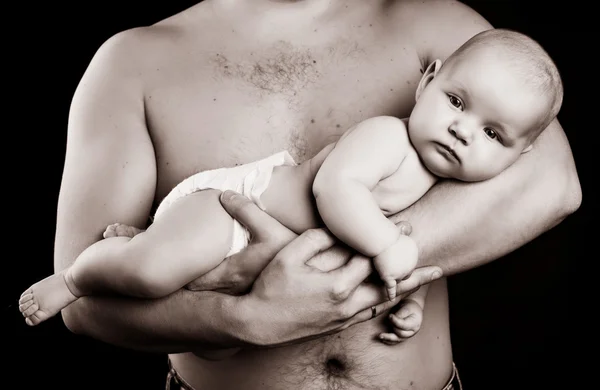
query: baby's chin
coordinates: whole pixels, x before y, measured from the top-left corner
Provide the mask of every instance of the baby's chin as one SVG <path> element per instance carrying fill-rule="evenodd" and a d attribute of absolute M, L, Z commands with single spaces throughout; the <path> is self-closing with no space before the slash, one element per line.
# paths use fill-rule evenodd
<path fill-rule="evenodd" d="M 428 170 L 436 176 L 440 178 L 445 179 L 454 178 L 454 173 L 449 171 L 447 166 L 443 166 L 436 162 L 437 161 L 432 161 L 427 159 L 423 159 L 423 163 Z"/>
<path fill-rule="evenodd" d="M 444 164 L 440 164 L 433 161 L 429 163 L 426 161 L 422 161 L 428 170 L 436 176 L 442 179 L 451 179 L 460 181 L 465 182 L 478 182 L 488 180 L 496 175 L 488 172 L 469 172 L 465 170 L 457 169 L 450 169 L 453 168 L 458 168 L 458 166 L 449 166 Z"/>

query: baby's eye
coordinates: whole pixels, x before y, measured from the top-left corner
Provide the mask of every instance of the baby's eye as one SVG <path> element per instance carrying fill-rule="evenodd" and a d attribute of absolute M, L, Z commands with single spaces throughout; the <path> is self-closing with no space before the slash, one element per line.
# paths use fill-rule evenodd
<path fill-rule="evenodd" d="M 497 135 L 493 129 L 489 128 L 484 128 L 486 135 L 492 139 L 496 139 L 497 137 Z"/>
<path fill-rule="evenodd" d="M 449 100 L 452 105 L 457 108 L 462 109 L 462 102 L 456 97 L 452 95 L 447 95 L 449 96 Z"/>

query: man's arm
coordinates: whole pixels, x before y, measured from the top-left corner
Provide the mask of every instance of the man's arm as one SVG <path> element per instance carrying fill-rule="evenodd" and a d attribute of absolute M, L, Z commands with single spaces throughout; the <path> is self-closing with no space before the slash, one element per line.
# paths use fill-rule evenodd
<path fill-rule="evenodd" d="M 141 350 L 172 353 L 219 348 L 280 345 L 297 342 L 344 329 L 350 325 L 371 319 L 371 306 L 377 305 L 379 314 L 396 302 L 387 301 L 378 286 L 360 284 L 372 272 L 370 260 L 357 256 L 348 261 L 349 254 L 338 250 L 327 251 L 333 241 L 327 234 L 312 231 L 299 237 L 254 205 L 254 212 L 263 216 L 249 220 L 244 224 L 252 231 L 253 239 L 248 247 L 236 255 L 250 262 L 260 262 L 265 269 L 251 295 L 238 297 L 211 291 L 195 292 L 183 289 L 164 298 L 148 300 L 93 296 L 81 298 L 61 311 L 65 324 L 72 332 L 86 335 L 115 345 Z M 144 102 L 140 81 L 144 69 L 136 65 L 136 60 L 143 62 L 143 55 L 135 52 L 145 44 L 142 32 L 135 30 L 117 35 L 104 44 L 90 64 L 74 95 L 69 121 L 67 153 L 59 198 L 55 250 L 55 273 L 72 264 L 80 253 L 101 238 L 106 226 L 117 221 L 132 226 L 144 227 L 153 201 L 156 183 L 156 166 L 152 143 L 145 122 Z M 416 270 L 398 285 L 399 297 L 442 275 L 437 266 Z M 327 271 L 321 271 L 305 264 L 320 251 L 338 265 Z M 277 253 L 290 242 L 305 251 L 294 250 L 294 263 L 277 261 Z M 244 222 L 250 205 L 242 202 L 241 211 L 233 213 L 237 219 Z"/>
<path fill-rule="evenodd" d="M 143 68 L 137 65 L 135 59 L 143 57 L 135 53 L 143 44 L 140 30 L 131 30 L 112 37 L 97 52 L 85 73 L 74 95 L 70 112 L 67 141 L 67 150 L 58 204 L 55 250 L 55 273 L 72 264 L 83 250 L 102 238 L 102 233 L 108 225 L 117 222 L 144 228 L 154 199 L 156 180 L 156 167 L 153 147 L 146 125 L 142 86 Z M 216 343 L 235 343 L 234 339 L 224 334 L 226 330 L 237 331 L 236 327 L 221 316 L 228 313 L 223 308 L 228 296 L 219 294 L 194 293 L 183 291 L 164 299 L 143 301 L 123 298 L 84 297 L 62 311 L 64 322 L 71 331 L 88 335 L 121 346 L 173 351 L 189 349 L 188 340 L 210 340 Z M 190 321 L 197 322 L 204 333 L 196 331 L 192 336 L 186 324 Z"/>
<path fill-rule="evenodd" d="M 574 162 L 567 139 L 557 120 L 537 139 L 530 153 L 523 154 L 515 164 L 493 179 L 478 183 L 461 183 L 454 181 L 440 182 L 414 205 L 400 213 L 395 219 L 409 220 L 413 228 L 412 236 L 419 248 L 419 265 L 439 265 L 447 276 L 477 267 L 505 255 L 527 243 L 555 226 L 579 208 L 581 201 L 581 190 Z"/>
<path fill-rule="evenodd" d="M 445 181 L 436 185 L 414 205 L 400 213 L 394 220 L 406 219 L 413 227 L 412 237 L 419 247 L 419 264 L 434 264 L 442 267 L 446 276 L 476 267 L 498 258 L 520 247 L 558 224 L 565 218 L 579 208 L 581 201 L 581 188 L 568 141 L 560 124 L 555 120 L 535 142 L 533 150 L 521 156 L 515 164 L 497 177 L 481 183 L 461 183 L 453 181 Z M 419 20 L 416 30 L 422 42 L 427 42 L 427 46 L 418 53 L 425 67 L 434 58 L 444 59 L 476 33 L 493 28 L 484 18 L 468 6 L 457 1 L 430 1 L 413 3 L 417 14 L 413 20 Z"/>

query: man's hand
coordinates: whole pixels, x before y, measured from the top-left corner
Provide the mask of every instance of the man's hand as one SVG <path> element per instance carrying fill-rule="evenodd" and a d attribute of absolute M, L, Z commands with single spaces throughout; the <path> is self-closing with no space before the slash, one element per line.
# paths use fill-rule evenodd
<path fill-rule="evenodd" d="M 252 239 L 248 246 L 241 251 L 225 259 L 215 268 L 188 284 L 186 288 L 193 291 L 215 291 L 233 295 L 240 295 L 248 292 L 260 273 L 282 248 L 296 238 L 296 234 L 285 227 L 257 207 L 253 207 L 247 198 L 240 196 L 230 197 L 236 193 L 225 191 L 220 198 L 223 206 L 229 214 L 248 229 L 252 234 Z M 329 271 L 337 268 L 347 263 L 353 252 L 342 244 L 328 249 L 329 254 L 307 260 L 307 264 L 324 271 Z M 394 221 L 403 235 L 410 235 L 412 231 L 410 223 L 398 219 Z"/>
<path fill-rule="evenodd" d="M 260 273 L 282 248 L 296 238 L 296 234 L 288 229 L 266 213 L 254 206 L 247 198 L 230 191 L 225 191 L 220 198 L 223 206 L 228 213 L 251 232 L 252 238 L 248 246 L 241 251 L 225 259 L 216 267 L 187 285 L 186 288 L 190 290 L 216 291 L 232 295 L 238 295 L 248 292 L 250 288 Z"/>
<path fill-rule="evenodd" d="M 347 248 L 335 245 L 337 240 L 324 229 L 314 229 L 307 231 L 298 237 L 262 211 L 245 197 L 226 191 L 221 198 L 222 205 L 229 213 L 252 232 L 254 240 L 246 249 L 223 262 L 223 275 L 226 275 L 226 269 L 237 270 L 245 269 L 244 275 L 254 274 L 258 275 L 249 293 L 236 300 L 237 309 L 248 323 L 251 343 L 264 346 L 277 346 L 302 341 L 337 332 L 381 314 L 417 288 L 442 276 L 441 268 L 437 267 L 424 267 L 416 270 L 406 279 L 398 283 L 397 298 L 390 302 L 382 285 L 364 282 L 373 271 L 371 260 L 363 256 L 355 255 Z M 411 229 L 404 227 L 404 231 Z"/>

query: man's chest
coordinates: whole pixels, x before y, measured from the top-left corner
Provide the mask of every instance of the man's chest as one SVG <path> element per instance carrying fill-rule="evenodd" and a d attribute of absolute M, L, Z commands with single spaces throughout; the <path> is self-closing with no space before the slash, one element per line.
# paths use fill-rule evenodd
<path fill-rule="evenodd" d="M 321 148 L 335 140 L 352 125 L 369 117 L 380 115 L 407 116 L 414 103 L 414 93 L 420 74 L 420 64 L 414 54 L 407 50 L 386 50 L 385 45 L 371 47 L 365 42 L 343 40 L 305 46 L 282 41 L 260 46 L 209 48 L 198 55 L 178 58 L 162 67 L 160 78 L 156 79 L 146 97 L 148 123 L 152 136 L 158 164 L 159 192 L 166 191 L 187 176 L 200 170 L 247 163 L 284 149 L 288 150 L 298 162 L 314 156 Z"/>

